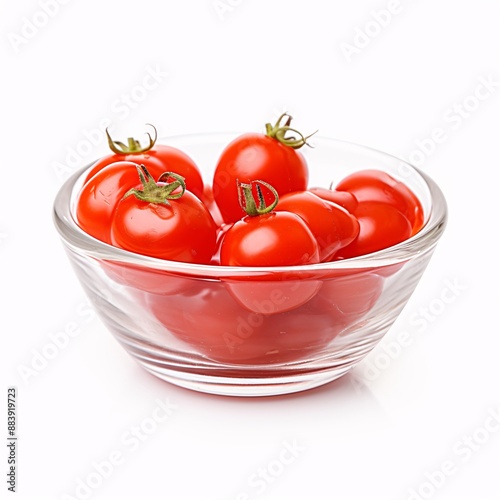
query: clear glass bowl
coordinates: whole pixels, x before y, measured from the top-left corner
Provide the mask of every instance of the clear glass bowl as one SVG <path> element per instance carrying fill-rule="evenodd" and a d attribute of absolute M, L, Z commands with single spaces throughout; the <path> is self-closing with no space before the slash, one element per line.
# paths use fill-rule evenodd
<path fill-rule="evenodd" d="M 397 158 L 366 147 L 330 139 L 314 137 L 314 148 L 303 149 L 310 168 L 310 185 L 327 187 L 356 170 L 371 168 L 383 170 L 405 182 L 420 198 L 425 212 L 425 225 L 419 233 L 398 245 L 364 256 L 342 261 L 304 266 L 259 268 L 197 265 L 150 258 L 113 247 L 93 238 L 79 228 L 74 217 L 76 195 L 89 168 L 81 169 L 65 182 L 54 201 L 54 221 L 76 274 L 101 319 L 126 351 L 147 370 L 162 379 L 182 387 L 209 393 L 239 396 L 277 395 L 305 390 L 325 384 L 345 374 L 370 352 L 392 325 L 414 291 L 445 228 L 447 213 L 446 202 L 440 189 L 427 175 Z M 183 149 L 198 163 L 207 182 L 210 182 L 217 159 L 223 148 L 238 134 L 210 134 L 167 138 L 161 142 Z"/>

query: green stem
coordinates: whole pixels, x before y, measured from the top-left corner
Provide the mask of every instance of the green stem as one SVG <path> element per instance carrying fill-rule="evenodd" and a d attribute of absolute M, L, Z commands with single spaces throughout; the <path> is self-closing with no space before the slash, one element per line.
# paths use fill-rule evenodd
<path fill-rule="evenodd" d="M 139 178 L 143 188 L 139 189 L 134 188 L 125 193 L 124 198 L 133 195 L 138 199 L 144 202 L 169 205 L 169 200 L 178 199 L 183 195 L 186 189 L 185 181 L 183 177 L 173 172 L 166 172 L 161 175 L 156 182 L 144 165 L 137 165 L 136 167 L 138 172 Z M 175 179 L 171 182 L 166 182 L 170 179 Z"/>
<path fill-rule="evenodd" d="M 266 135 L 277 140 L 281 143 L 294 149 L 298 149 L 306 145 L 310 146 L 307 141 L 312 135 L 314 135 L 317 131 L 307 136 L 305 136 L 300 132 L 290 126 L 293 117 L 287 113 L 283 113 L 278 119 L 274 126 L 269 123 L 266 124 Z M 297 134 L 298 138 L 294 135 L 287 137 L 285 136 L 290 132 Z M 286 120 L 283 125 L 282 122 L 285 118 Z"/>
<path fill-rule="evenodd" d="M 140 154 L 148 151 L 152 149 L 156 143 L 157 137 L 157 131 L 155 127 L 150 124 L 146 124 L 153 128 L 154 134 L 153 138 L 150 133 L 146 132 L 149 140 L 146 146 L 142 147 L 139 141 L 132 137 L 129 137 L 127 141 L 129 145 L 126 145 L 122 142 L 118 141 L 114 141 L 111 137 L 107 128 L 106 129 L 106 134 L 109 146 L 112 151 L 117 154 Z"/>
<path fill-rule="evenodd" d="M 266 182 L 261 180 L 255 180 L 248 183 L 242 183 L 237 181 L 239 201 L 240 205 L 247 215 L 252 216 L 257 216 L 269 213 L 275 208 L 278 203 L 279 199 L 278 193 L 273 186 Z M 261 185 L 267 188 L 273 194 L 274 200 L 270 205 L 266 205 L 266 203 L 262 191 Z M 253 186 L 254 184 L 257 194 L 258 206 L 253 191 Z"/>

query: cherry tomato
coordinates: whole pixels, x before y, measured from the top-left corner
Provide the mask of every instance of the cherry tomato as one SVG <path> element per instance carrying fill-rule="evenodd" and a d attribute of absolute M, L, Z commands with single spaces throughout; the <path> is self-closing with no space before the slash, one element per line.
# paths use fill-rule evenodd
<path fill-rule="evenodd" d="M 233 266 L 283 266 L 319 263 L 319 247 L 313 234 L 303 219 L 294 213 L 282 211 L 278 212 L 272 211 L 278 203 L 278 194 L 276 189 L 266 182 L 259 180 L 249 184 L 238 182 L 238 198 L 241 208 L 248 214 L 233 225 L 226 231 L 221 245 L 220 260 L 222 265 Z M 267 206 L 262 188 L 266 188 L 273 197 L 272 203 Z"/>
<path fill-rule="evenodd" d="M 371 253 L 392 246 L 409 238 L 412 233 L 412 227 L 410 223 L 403 213 L 391 205 L 384 202 L 360 202 L 354 213 L 360 224 L 359 236 L 351 243 L 337 252 L 334 259 L 345 259 Z"/>
<path fill-rule="evenodd" d="M 307 190 L 311 192 L 322 199 L 339 205 L 345 209 L 352 214 L 355 210 L 357 206 L 358 202 L 356 198 L 352 193 L 344 191 L 338 191 L 330 189 L 319 187 L 312 187 Z"/>
<path fill-rule="evenodd" d="M 292 273 L 280 273 L 279 279 L 273 276 L 257 276 L 251 279 L 234 277 L 224 279 L 224 283 L 236 302 L 249 311 L 265 315 L 273 315 L 296 309 L 306 303 L 318 293 L 322 284 L 321 280 L 309 279 L 301 279 L 300 275 Z"/>
<path fill-rule="evenodd" d="M 76 206 L 76 216 L 79 226 L 90 235 L 106 243 L 110 243 L 110 231 L 113 214 L 116 206 L 125 193 L 137 184 L 138 179 L 137 170 L 137 164 L 127 161 L 121 161 L 110 164 L 102 169 L 85 183 L 78 196 Z M 162 172 L 157 173 L 159 177 Z"/>
<path fill-rule="evenodd" d="M 113 245 L 136 253 L 163 259 L 208 265 L 215 250 L 216 240 L 216 226 L 208 210 L 196 196 L 188 191 L 175 191 L 183 184 L 182 177 L 173 174 L 165 175 L 166 178 L 174 177 L 177 181 L 169 184 L 160 182 L 156 183 L 143 167 L 144 172 L 141 178 L 142 185 L 128 192 L 117 204 L 112 215 L 110 238 Z"/>
<path fill-rule="evenodd" d="M 141 147 L 140 143 L 133 138 L 128 138 L 128 145 L 115 141 L 111 138 L 108 131 L 106 130 L 109 146 L 113 153 L 98 160 L 92 167 L 87 176 L 87 180 L 91 179 L 100 170 L 110 164 L 119 161 L 130 161 L 144 165 L 153 176 L 155 178 L 159 177 L 163 172 L 175 172 L 185 178 L 186 188 L 200 198 L 203 196 L 204 186 L 201 173 L 198 167 L 192 159 L 184 152 L 176 148 L 166 145 L 160 145 L 156 144 L 157 136 L 154 126 L 154 138 L 148 133 L 149 143 L 146 147 Z"/>
<path fill-rule="evenodd" d="M 238 184 L 246 203 L 241 203 L 248 215 L 228 228 L 222 240 L 220 251 L 220 264 L 228 266 L 289 266 L 319 263 L 319 246 L 313 234 L 302 218 L 291 212 L 276 212 L 272 211 L 278 202 L 277 192 L 273 187 L 262 181 L 256 181 L 250 184 Z M 318 292 L 320 282 L 313 280 L 303 283 L 281 276 L 278 282 L 271 276 L 262 275 L 250 280 L 236 276 L 226 280 L 226 285 L 236 301 L 250 311 L 266 314 L 274 314 L 294 309 L 305 303 Z M 271 205 L 266 207 L 260 185 L 267 187 L 273 194 L 275 199 Z M 252 187 L 256 187 L 260 206 L 257 206 Z"/>
<path fill-rule="evenodd" d="M 224 149 L 217 163 L 213 179 L 213 190 L 215 200 L 226 223 L 239 221 L 245 214 L 239 203 L 237 191 L 233 189 L 237 181 L 247 183 L 253 180 L 261 180 L 273 185 L 279 195 L 294 191 L 305 190 L 308 182 L 308 169 L 306 161 L 302 155 L 297 149 L 306 144 L 307 138 L 290 127 L 291 116 L 284 114 L 279 119 L 275 126 L 266 125 L 268 134 L 250 133 L 239 136 Z M 286 132 L 296 132 L 301 138 L 285 137 Z M 280 124 L 285 117 L 287 120 L 284 125 Z"/>
<path fill-rule="evenodd" d="M 412 228 L 411 234 L 414 234 L 420 230 L 423 224 L 424 217 L 422 205 L 416 196 L 404 183 L 397 180 L 385 172 L 372 169 L 357 172 L 350 175 L 343 179 L 336 187 L 336 191 L 347 191 L 354 195 L 359 202 L 379 202 L 387 204 L 400 211 L 408 220 Z"/>
<path fill-rule="evenodd" d="M 333 322 L 342 325 L 343 329 L 350 327 L 368 313 L 373 307 L 382 293 L 384 283 L 384 279 L 373 271 L 361 271 L 362 272 L 349 273 L 344 275 L 340 274 L 330 279 L 325 279 L 319 292 L 308 304 L 309 309 L 316 312 L 321 311 L 329 314 Z"/>
<path fill-rule="evenodd" d="M 224 225 L 224 221 L 217 205 L 214 198 L 212 188 L 209 184 L 205 185 L 203 195 L 201 199 L 205 205 L 209 210 L 213 218 L 215 223 L 220 227 Z"/>
<path fill-rule="evenodd" d="M 170 272 L 138 265 L 127 263 L 108 261 L 101 261 L 101 266 L 108 276 L 117 283 L 131 288 L 130 292 L 134 293 L 137 298 L 141 298 L 142 294 L 138 291 L 168 296 L 175 295 L 182 293 L 194 286 L 194 281 L 184 276 Z"/>
<path fill-rule="evenodd" d="M 260 365 L 269 363 L 288 362 L 302 359 L 310 353 L 326 346 L 342 328 L 333 323 L 328 313 L 320 311 L 312 312 L 300 309 L 271 316 L 267 316 L 247 310 L 239 305 L 224 288 L 220 282 L 206 282 L 200 281 L 198 290 L 170 297 L 163 297 L 159 295 L 149 295 L 147 299 L 149 309 L 168 332 L 210 358 L 228 363 Z"/>
<path fill-rule="evenodd" d="M 216 249 L 212 257 L 211 264 L 214 265 L 221 265 L 220 258 L 220 254 L 222 242 L 224 238 L 225 234 L 232 226 L 232 224 L 224 224 L 217 228 L 217 236 Z"/>
<path fill-rule="evenodd" d="M 222 242 L 221 251 L 221 264 L 231 266 L 279 266 L 313 264 L 319 262 L 319 249 L 316 240 L 304 221 L 298 215 L 288 212 L 275 212 L 255 217 L 247 216 L 233 225 L 226 233 Z"/>
<path fill-rule="evenodd" d="M 304 220 L 316 239 L 319 246 L 320 260 L 323 262 L 331 259 L 338 250 L 352 242 L 357 236 L 359 232 L 359 223 L 357 219 L 340 206 L 322 199 L 311 192 L 307 191 L 299 191 L 281 196 L 274 211 L 292 212 L 298 215 Z"/>
<path fill-rule="evenodd" d="M 190 293 L 167 297 L 163 297 L 159 295 L 151 295 L 147 297 L 149 309 L 162 325 L 172 334 L 181 340 L 191 345 L 210 358 L 230 362 L 236 362 L 262 356 L 271 348 L 270 344 L 271 340 L 262 335 L 261 331 L 264 321 L 264 317 L 246 310 L 237 304 L 220 283 L 213 283 L 200 281 L 197 289 L 193 289 Z"/>

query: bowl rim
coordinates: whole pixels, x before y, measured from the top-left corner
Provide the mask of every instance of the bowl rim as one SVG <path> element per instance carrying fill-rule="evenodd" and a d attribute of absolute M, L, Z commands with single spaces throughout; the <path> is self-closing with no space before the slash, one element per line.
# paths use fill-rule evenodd
<path fill-rule="evenodd" d="M 392 161 L 396 160 L 424 183 L 429 193 L 431 202 L 428 217 L 422 229 L 407 240 L 387 248 L 357 257 L 336 261 L 294 266 L 227 266 L 207 264 L 198 264 L 166 260 L 135 253 L 112 246 L 93 237 L 80 228 L 73 217 L 73 206 L 76 188 L 81 186 L 85 173 L 97 160 L 75 171 L 60 187 L 53 204 L 53 222 L 64 244 L 73 251 L 100 260 L 119 262 L 177 274 L 208 277 L 232 277 L 252 275 L 302 273 L 354 269 L 366 269 L 383 267 L 407 261 L 418 255 L 426 253 L 434 249 L 446 226 L 448 215 L 447 204 L 443 193 L 435 181 L 423 171 L 403 159 L 375 148 L 348 141 L 316 135 L 314 140 L 336 146 L 352 147 L 386 157 Z M 214 141 L 224 139 L 224 144 L 241 134 L 236 132 L 210 132 L 175 135 L 159 138 L 158 144 L 180 141 L 196 142 L 201 143 L 202 139 Z"/>

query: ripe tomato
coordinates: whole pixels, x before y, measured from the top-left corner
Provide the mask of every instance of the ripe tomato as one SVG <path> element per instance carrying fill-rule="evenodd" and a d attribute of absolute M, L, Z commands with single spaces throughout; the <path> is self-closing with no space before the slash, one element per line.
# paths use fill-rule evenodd
<path fill-rule="evenodd" d="M 336 191 L 347 191 L 354 195 L 359 202 L 378 202 L 388 204 L 401 212 L 408 220 L 412 228 L 411 234 L 414 234 L 420 230 L 423 224 L 424 217 L 422 205 L 416 196 L 404 183 L 397 180 L 385 172 L 372 169 L 357 172 L 350 175 L 343 179 L 336 187 Z"/>
<path fill-rule="evenodd" d="M 312 311 L 322 311 L 329 314 L 333 322 L 342 326 L 342 330 L 348 328 L 365 316 L 373 307 L 382 293 L 384 283 L 384 279 L 375 272 L 371 271 L 357 271 L 354 273 L 342 274 L 323 281 L 322 287 L 318 294 L 308 303 L 307 307 Z"/>
<path fill-rule="evenodd" d="M 204 192 L 201 199 L 205 205 L 209 210 L 213 218 L 215 223 L 220 227 L 224 225 L 224 221 L 221 214 L 219 209 L 216 203 L 213 195 L 213 191 L 211 186 L 207 184 L 204 188 Z"/>
<path fill-rule="evenodd" d="M 233 225 L 226 231 L 221 244 L 220 259 L 222 265 L 233 266 L 282 266 L 311 264 L 319 262 L 319 247 L 313 234 L 302 218 L 292 212 L 273 212 L 278 202 L 278 194 L 275 188 L 265 181 L 253 181 L 249 184 L 238 182 L 238 197 L 241 208 L 248 214 Z M 261 186 L 267 188 L 272 195 L 274 199 L 270 205 L 266 205 L 265 198 Z M 257 207 L 255 191 L 259 202 Z"/>
<path fill-rule="evenodd" d="M 387 203 L 374 201 L 375 202 L 360 202 L 354 213 L 360 224 L 359 236 L 351 243 L 337 252 L 334 259 L 345 259 L 371 253 L 392 246 L 409 238 L 412 233 L 412 227 L 408 219 L 395 207 Z"/>
<path fill-rule="evenodd" d="M 304 220 L 318 242 L 319 247 L 320 261 L 329 261 L 338 250 L 352 242 L 357 236 L 359 232 L 359 223 L 357 219 L 340 206 L 322 199 L 311 192 L 307 191 L 299 191 L 281 196 L 274 211 L 292 212 L 298 215 Z"/>
<path fill-rule="evenodd" d="M 302 218 L 291 212 L 276 212 L 272 211 L 278 202 L 277 194 L 273 187 L 261 181 L 257 181 L 250 184 L 239 183 L 246 203 L 241 203 L 249 215 L 234 224 L 225 231 L 220 248 L 220 264 L 228 266 L 289 266 L 319 263 L 319 246 L 313 234 Z M 276 282 L 273 277 L 264 275 L 253 280 L 236 277 L 226 280 L 227 287 L 237 302 L 251 311 L 266 314 L 275 314 L 293 309 L 305 303 L 318 292 L 320 282 L 313 280 L 303 284 L 297 284 L 293 277 Z M 264 196 L 261 190 L 261 184 L 271 190 L 276 200 L 270 205 L 265 207 Z M 256 206 L 253 191 L 255 185 L 258 195 L 260 207 Z"/>
<path fill-rule="evenodd" d="M 157 135 L 154 127 L 154 138 L 148 132 L 149 143 L 146 147 L 141 147 L 140 143 L 133 138 L 128 138 L 128 145 L 113 140 L 110 136 L 108 131 L 106 130 L 109 146 L 113 153 L 98 160 L 92 167 L 87 176 L 87 180 L 91 179 L 100 170 L 110 164 L 119 161 L 130 161 L 144 165 L 153 176 L 155 178 L 159 177 L 163 172 L 175 172 L 185 178 L 186 188 L 200 198 L 203 194 L 204 186 L 200 170 L 193 160 L 184 152 L 176 148 L 166 145 L 160 145 L 156 144 Z"/>
<path fill-rule="evenodd" d="M 239 203 L 237 191 L 233 187 L 239 181 L 245 183 L 258 179 L 273 185 L 279 195 L 294 191 L 305 190 L 308 182 L 308 169 L 306 161 L 302 155 L 297 149 L 306 144 L 307 137 L 290 128 L 291 117 L 285 113 L 278 120 L 275 126 L 266 125 L 267 134 L 250 133 L 239 136 L 224 149 L 217 163 L 213 179 L 213 190 L 215 200 L 226 223 L 239 221 L 245 214 Z M 300 139 L 284 137 L 287 132 L 294 132 L 299 135 Z M 285 125 L 280 124 L 286 118 Z"/>
<path fill-rule="evenodd" d="M 172 176 L 176 181 L 168 184 L 161 182 L 156 183 L 144 167 L 141 176 L 141 168 L 137 167 L 143 184 L 129 191 L 117 204 L 112 215 L 110 238 L 113 245 L 136 253 L 163 259 L 208 265 L 215 250 L 216 240 L 216 226 L 207 208 L 197 197 L 185 189 L 182 178 L 173 174 L 165 175 L 165 181 Z M 178 187 L 182 187 L 182 191 L 178 192 Z"/>
<path fill-rule="evenodd" d="M 238 364 L 264 364 L 295 361 L 305 357 L 310 353 L 326 346 L 342 328 L 333 323 L 328 313 L 320 311 L 312 312 L 300 309 L 271 316 L 267 316 L 247 310 L 239 305 L 224 288 L 220 282 L 206 282 L 200 281 L 196 290 L 170 297 L 164 297 L 152 294 L 147 296 L 148 308 L 168 332 L 211 359 Z"/>
<path fill-rule="evenodd" d="M 159 295 L 147 295 L 148 307 L 160 323 L 172 334 L 179 339 L 191 345 L 211 359 L 229 362 L 236 362 L 264 355 L 270 349 L 269 340 L 260 333 L 264 320 L 263 316 L 247 311 L 236 303 L 220 283 L 200 281 L 198 287 L 185 294 L 181 294 L 169 297 L 163 297 Z M 249 342 L 244 341 L 249 338 Z"/>
<path fill-rule="evenodd" d="M 128 263 L 116 262 L 108 260 L 101 262 L 101 266 L 107 275 L 115 282 L 130 288 L 129 292 L 133 293 L 136 298 L 142 298 L 144 292 L 168 296 L 175 295 L 182 293 L 195 286 L 194 281 L 187 277 L 170 272 L 138 265 Z"/>
<path fill-rule="evenodd" d="M 281 273 L 278 279 L 272 275 L 268 276 L 257 276 L 252 279 L 235 277 L 224 279 L 224 283 L 236 302 L 249 311 L 265 315 L 274 315 L 296 309 L 306 303 L 318 293 L 322 284 L 320 280 L 310 279 L 301 279 L 300 275 L 292 273 L 285 274 Z"/>
<path fill-rule="evenodd" d="M 229 266 L 279 266 L 313 264 L 319 262 L 319 250 L 318 245 L 311 231 L 303 220 L 298 215 L 288 212 L 274 212 L 256 217 L 248 216 L 237 222 L 226 232 L 221 247 L 221 264 Z"/>
<path fill-rule="evenodd" d="M 324 200 L 334 203 L 342 207 L 352 214 L 355 210 L 357 206 L 358 202 L 356 198 L 352 193 L 344 191 L 338 191 L 330 189 L 319 187 L 312 187 L 307 190 Z"/>
<path fill-rule="evenodd" d="M 106 243 L 110 243 L 110 230 L 114 209 L 119 201 L 131 187 L 135 186 L 138 180 L 137 171 L 137 164 L 127 161 L 121 161 L 110 164 L 102 169 L 85 183 L 78 196 L 76 206 L 76 216 L 79 226 L 90 235 Z"/>

